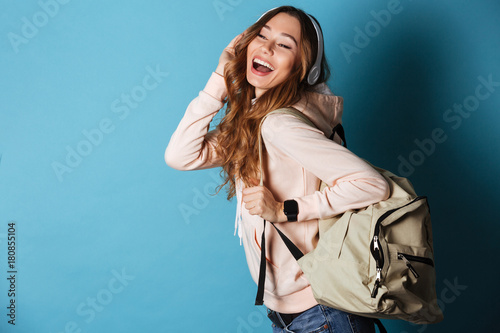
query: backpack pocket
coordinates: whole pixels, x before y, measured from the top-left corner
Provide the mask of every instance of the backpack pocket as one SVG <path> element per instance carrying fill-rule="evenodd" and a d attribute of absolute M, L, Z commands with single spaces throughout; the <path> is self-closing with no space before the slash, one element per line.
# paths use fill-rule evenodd
<path fill-rule="evenodd" d="M 410 298 L 416 295 L 420 298 L 428 302 L 432 301 L 435 297 L 434 291 L 428 286 L 435 283 L 435 274 L 434 261 L 432 258 L 432 252 L 429 248 L 423 247 L 406 246 L 397 244 L 387 244 L 388 254 L 390 263 L 385 280 L 388 281 L 387 288 L 390 294 L 406 294 Z M 408 300 L 402 304 L 415 304 Z"/>
<path fill-rule="evenodd" d="M 403 260 L 405 263 L 407 267 L 413 274 L 417 279 L 420 276 L 414 267 L 413 268 L 412 262 L 415 263 L 421 263 L 429 265 L 433 267 L 434 267 L 434 261 L 430 258 L 418 256 L 416 256 L 404 253 L 398 252 L 397 255 L 399 260 Z"/>

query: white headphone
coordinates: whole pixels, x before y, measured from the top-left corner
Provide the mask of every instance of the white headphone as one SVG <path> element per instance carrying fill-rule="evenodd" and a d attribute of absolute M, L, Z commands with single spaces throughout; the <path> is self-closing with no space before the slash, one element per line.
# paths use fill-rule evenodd
<path fill-rule="evenodd" d="M 323 43 L 324 45 L 323 35 L 320 27 L 314 18 L 308 14 L 306 14 L 311 21 L 316 31 L 318 40 L 318 49 L 316 61 L 310 70 L 307 79 L 308 85 L 314 85 L 319 78 L 321 71 L 321 67 L 323 52 Z M 275 8 L 271 9 L 267 11 L 259 17 L 258 21 L 269 12 L 277 8 L 276 6 Z"/>

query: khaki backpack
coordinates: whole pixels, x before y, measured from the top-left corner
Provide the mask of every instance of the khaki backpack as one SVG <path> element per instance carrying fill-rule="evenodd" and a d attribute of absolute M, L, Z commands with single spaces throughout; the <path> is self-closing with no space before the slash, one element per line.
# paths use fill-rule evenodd
<path fill-rule="evenodd" d="M 351 210 L 333 217 L 319 220 L 319 241 L 316 248 L 305 255 L 272 223 L 296 259 L 311 285 L 314 295 L 318 303 L 351 313 L 367 317 L 387 319 L 401 319 L 419 324 L 437 323 L 443 319 L 443 314 L 437 303 L 433 244 L 430 212 L 426 197 L 417 196 L 410 182 L 406 179 L 395 175 L 388 171 L 372 166 L 376 170 L 386 179 L 390 187 L 390 195 L 388 199 L 357 210 Z M 316 127 L 301 111 L 289 108 L 283 108 L 270 113 L 285 113 L 295 116 L 311 126 Z M 328 185 L 322 181 L 320 191 Z M 342 129 L 340 138 L 345 142 Z"/>

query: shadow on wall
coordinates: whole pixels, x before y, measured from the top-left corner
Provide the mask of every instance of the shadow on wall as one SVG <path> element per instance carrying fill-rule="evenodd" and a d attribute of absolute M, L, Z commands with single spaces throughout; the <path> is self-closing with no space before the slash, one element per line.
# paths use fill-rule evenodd
<path fill-rule="evenodd" d="M 463 322 L 464 317 L 483 317 L 482 309 L 487 308 L 489 313 L 496 313 L 500 307 L 491 294 L 491 287 L 495 285 L 496 280 L 490 270 L 492 265 L 490 253 L 498 253 L 498 244 L 494 240 L 500 229 L 492 213 L 497 204 L 500 184 L 498 157 L 482 154 L 490 163 L 482 163 L 482 170 L 479 174 L 474 161 L 467 157 L 485 149 L 483 140 L 465 140 L 463 135 L 472 132 L 480 136 L 475 127 L 480 122 L 487 124 L 492 121 L 484 110 L 492 107 L 500 92 L 500 74 L 484 72 L 470 54 L 458 53 L 462 49 L 473 45 L 475 41 L 464 41 L 455 26 L 431 22 L 439 17 L 428 17 L 428 26 L 418 22 L 418 27 L 410 24 L 399 30 L 391 30 L 392 36 L 380 36 L 377 47 L 367 48 L 349 70 L 353 73 L 344 85 L 351 88 L 344 94 L 346 107 L 352 115 L 346 113 L 344 119 L 350 148 L 359 155 L 378 165 L 410 179 L 419 194 L 428 196 L 432 210 L 435 254 L 438 274 L 437 281 L 438 298 L 446 319 L 440 324 L 424 327 L 388 321 L 388 326 L 398 326 L 406 332 L 430 332 L 487 331 L 493 327 L 493 320 Z M 481 308 L 466 306 L 478 301 L 472 298 L 481 294 Z M 497 174 L 496 178 L 484 182 L 484 175 Z M 486 147 L 487 151 L 498 151 L 500 143 L 496 141 L 496 148 Z M 432 29 L 433 24 L 439 26 L 439 32 Z"/>

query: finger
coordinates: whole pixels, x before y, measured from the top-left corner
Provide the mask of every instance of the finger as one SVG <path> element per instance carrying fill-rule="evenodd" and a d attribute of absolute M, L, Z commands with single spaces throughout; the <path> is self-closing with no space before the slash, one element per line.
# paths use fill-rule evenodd
<path fill-rule="evenodd" d="M 245 201 L 244 205 L 247 210 L 252 211 L 257 206 L 258 202 L 254 200 L 246 202 Z"/>
<path fill-rule="evenodd" d="M 242 201 L 247 204 L 250 203 L 254 203 L 253 206 L 255 206 L 255 203 L 260 201 L 264 201 L 264 195 L 262 195 L 259 193 L 253 193 L 248 195 L 247 195 L 242 198 Z"/>
<path fill-rule="evenodd" d="M 263 213 L 263 209 L 261 207 L 257 206 L 253 207 L 249 209 L 248 207 L 247 209 L 251 215 L 256 215 L 261 216 Z"/>
<path fill-rule="evenodd" d="M 243 189 L 242 193 L 244 194 L 242 195 L 246 195 L 260 193 L 264 193 L 265 191 L 265 187 L 263 186 L 251 186 L 253 187 L 248 187 Z"/>

